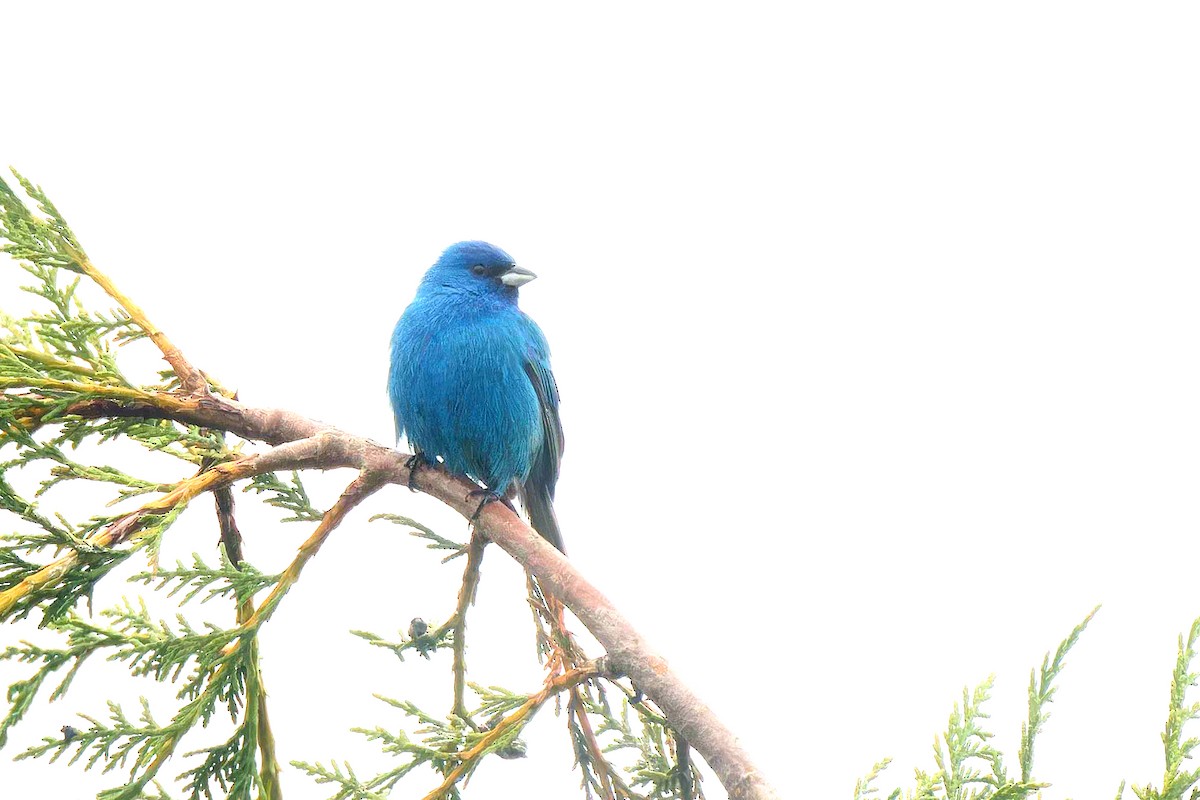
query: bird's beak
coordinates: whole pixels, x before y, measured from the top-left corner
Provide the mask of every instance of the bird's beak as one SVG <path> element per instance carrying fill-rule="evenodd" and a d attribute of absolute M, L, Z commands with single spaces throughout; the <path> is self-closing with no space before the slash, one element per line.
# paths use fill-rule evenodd
<path fill-rule="evenodd" d="M 512 287 L 518 287 L 534 280 L 537 276 L 531 271 L 514 265 L 498 277 L 503 284 Z"/>

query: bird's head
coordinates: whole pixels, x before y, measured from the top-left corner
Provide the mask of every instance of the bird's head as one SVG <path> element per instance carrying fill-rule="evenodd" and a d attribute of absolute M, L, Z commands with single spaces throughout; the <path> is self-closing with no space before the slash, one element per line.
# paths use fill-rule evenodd
<path fill-rule="evenodd" d="M 509 255 L 499 248 L 482 241 L 464 241 L 453 245 L 446 249 L 438 260 L 428 271 L 423 282 L 423 287 L 441 287 L 478 294 L 497 294 L 515 297 L 517 288 L 537 277 L 533 272 L 517 266 Z"/>

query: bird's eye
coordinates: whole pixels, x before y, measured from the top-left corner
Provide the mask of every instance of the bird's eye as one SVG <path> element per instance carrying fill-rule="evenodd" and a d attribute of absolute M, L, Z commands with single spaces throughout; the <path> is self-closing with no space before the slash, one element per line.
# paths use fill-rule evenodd
<path fill-rule="evenodd" d="M 482 264 L 477 264 L 471 267 L 472 273 L 478 276 L 482 276 L 486 274 L 487 270 Z"/>

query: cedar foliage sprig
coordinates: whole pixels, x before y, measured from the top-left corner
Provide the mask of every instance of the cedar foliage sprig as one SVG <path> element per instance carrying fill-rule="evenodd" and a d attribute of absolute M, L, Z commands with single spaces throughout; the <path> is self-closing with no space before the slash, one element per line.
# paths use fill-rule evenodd
<path fill-rule="evenodd" d="M 43 306 L 23 319 L 0 316 L 0 506 L 22 527 L 3 536 L 0 546 L 0 621 L 16 622 L 40 611 L 39 624 L 61 644 L 25 641 L 0 651 L 0 660 L 28 664 L 33 672 L 9 687 L 7 712 L 0 722 L 1 746 L 47 686 L 54 686 L 46 700 L 64 698 L 78 673 L 95 654 L 125 664 L 131 676 L 176 684 L 180 706 L 161 724 L 145 699 L 139 714 L 131 718 L 118 703 L 109 701 L 107 715 L 80 715 L 89 724 L 69 727 L 20 753 L 17 758 L 61 758 L 103 771 L 128 770 L 123 785 L 100 793 L 107 800 L 168 797 L 156 778 L 186 732 L 226 712 L 234 724 L 232 737 L 220 744 L 183 756 L 192 765 L 180 776 L 190 796 L 249 797 L 252 788 L 273 799 L 273 756 L 260 740 L 261 685 L 258 673 L 256 631 L 191 623 L 180 608 L 194 599 L 228 598 L 238 607 L 280 578 L 265 576 L 246 563 L 210 567 L 197 555 L 190 564 L 138 573 L 131 580 L 161 591 L 180 606 L 172 623 L 156 617 L 141 597 L 100 611 L 101 624 L 77 613 L 80 599 L 91 599 L 96 584 L 137 551 L 146 551 L 154 564 L 159 539 L 187 508 L 187 499 L 166 502 L 189 474 L 236 457 L 222 432 L 155 417 L 83 415 L 89 405 L 143 400 L 172 388 L 174 380 L 138 387 L 121 370 L 117 357 L 121 346 L 145 337 L 146 325 L 124 309 L 96 314 L 82 304 L 83 280 L 98 275 L 58 211 L 38 188 L 18 176 L 18 183 L 38 207 L 32 210 L 6 182 L 0 180 L 0 235 L 4 249 L 33 280 L 22 287 Z M 138 475 L 119 465 L 89 463 L 80 456 L 84 443 L 104 444 L 120 437 L 183 463 L 177 477 Z M 62 510 L 45 511 L 71 485 L 81 481 L 114 488 L 114 504 L 143 495 L 154 496 L 138 512 L 70 520 Z M 302 484 L 293 483 L 290 496 L 303 496 Z M 123 525 L 122 536 L 105 536 Z"/>
<path fill-rule="evenodd" d="M 1190 770 L 1184 768 L 1185 763 L 1193 758 L 1193 752 L 1200 743 L 1200 739 L 1194 736 L 1185 737 L 1184 726 L 1200 717 L 1200 701 L 1187 702 L 1187 690 L 1196 686 L 1200 676 L 1191 671 L 1197 641 L 1200 637 L 1200 617 L 1193 622 L 1185 642 L 1183 635 L 1179 636 L 1178 653 L 1172 678 L 1167 719 L 1162 737 L 1165 760 L 1165 767 L 1162 788 L 1157 790 L 1150 784 L 1131 787 L 1139 800 L 1178 800 L 1188 795 L 1190 789 L 1192 799 L 1200 793 L 1196 787 L 1200 780 L 1200 766 Z"/>
<path fill-rule="evenodd" d="M 266 473 L 255 476 L 249 481 L 245 491 L 265 495 L 264 500 L 267 504 L 287 511 L 290 515 L 280 521 L 287 522 L 319 521 L 323 513 L 312 505 L 305 487 L 298 472 L 293 472 L 290 481 L 283 481 L 274 473 Z"/>
<path fill-rule="evenodd" d="M 1055 682 L 1064 667 L 1065 657 L 1076 644 L 1084 630 L 1099 610 L 1097 606 L 1071 632 L 1052 654 L 1047 652 L 1040 667 L 1032 672 L 1028 696 L 1028 717 L 1022 724 L 1019 753 L 1021 777 L 1009 778 L 1003 764 L 1002 754 L 988 742 L 992 737 L 981 722 L 987 718 L 981 707 L 988 700 L 994 678 L 990 677 L 972 691 L 964 689 L 962 706 L 955 704 L 946 732 L 934 740 L 935 771 L 916 770 L 916 786 L 906 790 L 896 787 L 886 800 L 1017 800 L 1033 795 L 1051 784 L 1031 779 L 1034 746 L 1045 725 L 1056 689 Z M 1132 787 L 1139 800 L 1180 800 L 1200 796 L 1200 767 L 1189 770 L 1184 767 L 1200 744 L 1200 738 L 1184 735 L 1184 725 L 1200 718 L 1200 701 L 1188 702 L 1187 691 L 1200 682 L 1200 675 L 1191 671 L 1200 634 L 1200 617 L 1195 620 L 1186 639 L 1181 635 L 1172 678 L 1166 725 L 1162 737 L 1166 767 L 1161 791 L 1149 784 Z M 854 785 L 854 800 L 876 800 L 879 796 L 877 782 L 892 760 L 884 758 Z M 1122 781 L 1115 796 L 1122 799 L 1126 783 Z"/>
<path fill-rule="evenodd" d="M 43 743 L 18 754 L 19 759 L 50 755 L 52 761 L 73 749 L 69 764 L 83 760 L 86 769 L 101 764 L 103 773 L 123 766 L 129 769 L 128 784 L 100 793 L 105 800 L 133 800 L 173 754 L 182 735 L 199 725 L 207 726 L 218 713 L 225 712 L 236 725 L 233 735 L 224 743 L 188 755 L 204 755 L 200 762 L 184 773 L 192 797 L 211 796 L 214 785 L 228 791 L 228 797 L 247 797 L 256 780 L 257 708 L 257 657 L 255 640 L 239 627 L 221 628 L 208 622 L 196 627 L 180 612 L 172 623 L 154 617 L 144 601 L 125 601 L 100 613 L 110 624 L 96 624 L 72 612 L 52 622 L 51 629 L 65 638 L 65 646 L 54 650 L 25 641 L 0 653 L 0 659 L 40 665 L 32 676 L 10 687 L 11 710 L 0 726 L 0 742 L 23 716 L 50 675 L 67 667 L 66 674 L 47 699 L 62 698 L 85 660 L 101 652 L 109 661 L 124 662 L 131 675 L 178 685 L 177 697 L 184 702 L 167 724 L 158 723 L 145 699 L 136 722 L 130 719 L 119 704 L 110 701 L 108 721 L 86 714 L 79 715 L 90 725 L 42 739 Z M 231 568 L 211 569 L 196 555 L 191 571 L 182 566 L 159 578 L 160 590 L 176 581 L 175 594 L 191 586 L 178 600 L 184 605 L 208 589 L 205 599 L 250 592 L 275 580 L 251 571 L 245 575 Z M 148 575 L 144 573 L 134 576 L 141 583 Z M 227 585 L 213 587 L 218 580 Z"/>

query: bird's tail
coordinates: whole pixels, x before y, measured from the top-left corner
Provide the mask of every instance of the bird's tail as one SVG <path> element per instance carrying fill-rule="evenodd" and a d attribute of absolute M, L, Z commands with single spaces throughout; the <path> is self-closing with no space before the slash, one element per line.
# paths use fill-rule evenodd
<path fill-rule="evenodd" d="M 560 551 L 566 554 L 553 505 L 553 499 L 547 487 L 527 485 L 521 487 L 521 500 L 524 507 L 529 516 L 532 527 L 545 539 Z"/>

